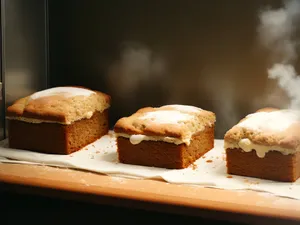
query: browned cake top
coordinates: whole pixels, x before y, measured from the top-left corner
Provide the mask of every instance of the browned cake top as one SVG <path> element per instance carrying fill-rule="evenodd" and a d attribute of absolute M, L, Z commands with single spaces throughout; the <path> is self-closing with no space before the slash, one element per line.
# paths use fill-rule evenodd
<path fill-rule="evenodd" d="M 66 124 L 70 124 L 75 121 L 86 118 L 90 118 L 96 110 L 101 112 L 110 107 L 110 96 L 101 92 L 91 90 L 86 88 L 78 87 L 56 87 L 41 91 L 20 99 L 7 108 L 7 119 L 14 119 L 32 123 L 51 122 Z"/>
<path fill-rule="evenodd" d="M 232 127 L 229 131 L 227 131 L 224 138 L 225 146 L 238 147 L 238 145 L 242 145 L 250 150 L 251 147 L 260 145 L 267 147 L 263 151 L 276 150 L 283 152 L 281 153 L 287 154 L 291 153 L 290 149 L 296 151 L 300 150 L 300 111 L 292 110 L 281 110 L 273 108 L 265 108 L 247 116 L 243 119 L 236 125 Z"/>
<path fill-rule="evenodd" d="M 168 105 L 157 108 L 149 107 L 140 109 L 135 113 L 128 117 L 124 117 L 118 120 L 113 130 L 118 134 L 118 133 L 130 135 L 163 136 L 185 139 L 190 139 L 192 134 L 202 131 L 205 127 L 209 126 L 213 126 L 216 120 L 215 113 L 201 109 L 193 106 L 181 105 Z"/>

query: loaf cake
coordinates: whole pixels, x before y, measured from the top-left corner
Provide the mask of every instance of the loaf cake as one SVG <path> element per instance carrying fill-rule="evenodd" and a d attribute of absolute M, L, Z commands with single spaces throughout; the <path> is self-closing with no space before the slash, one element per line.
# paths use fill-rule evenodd
<path fill-rule="evenodd" d="M 224 147 L 226 151 L 227 171 L 230 174 L 252 177 L 285 182 L 294 182 L 299 178 L 300 174 L 300 111 L 290 110 L 282 110 L 271 108 L 266 108 L 248 115 L 236 125 L 226 132 L 224 139 Z"/>
<path fill-rule="evenodd" d="M 193 106 L 181 105 L 167 105 L 158 108 L 148 107 L 140 109 L 129 117 L 124 117 L 118 120 L 114 127 L 114 131 L 117 138 L 117 148 L 119 160 L 121 163 L 173 169 L 186 168 L 196 160 L 214 147 L 214 127 L 216 118 L 214 113 Z"/>
<path fill-rule="evenodd" d="M 10 148 L 29 150 L 43 153 L 56 154 L 69 154 L 79 150 L 98 139 L 107 133 L 109 129 L 108 116 L 108 110 L 110 106 L 110 96 L 100 92 L 81 87 L 55 87 L 41 91 L 20 99 L 7 108 L 8 132 L 8 139 Z"/>

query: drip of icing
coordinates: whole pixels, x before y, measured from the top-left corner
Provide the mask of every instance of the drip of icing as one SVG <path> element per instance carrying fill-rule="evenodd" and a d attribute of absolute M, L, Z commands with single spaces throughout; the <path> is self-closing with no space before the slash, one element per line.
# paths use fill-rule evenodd
<path fill-rule="evenodd" d="M 245 139 L 241 139 L 238 143 L 232 144 L 234 143 L 226 143 L 225 141 L 224 147 L 225 149 L 230 148 L 230 149 L 239 148 L 246 152 L 250 152 L 253 150 L 255 151 L 257 156 L 260 158 L 264 158 L 267 153 L 271 151 L 275 151 L 280 152 L 284 155 L 294 154 L 295 153 L 299 151 L 300 151 L 300 148 L 295 149 L 291 149 L 283 148 L 279 146 L 267 146 L 256 144 L 255 144 L 250 140 L 247 138 L 243 138 Z"/>
<path fill-rule="evenodd" d="M 129 138 L 131 144 L 136 145 L 142 142 L 143 141 L 161 141 L 171 143 L 173 143 L 177 145 L 184 143 L 190 144 L 188 143 L 191 143 L 187 140 L 182 140 L 178 138 L 171 137 L 167 137 L 151 136 L 143 135 L 137 134 L 139 135 L 134 135 L 118 134 L 118 136 L 123 136 L 121 137 Z"/>
<path fill-rule="evenodd" d="M 153 122 L 153 123 L 166 124 L 177 124 L 181 122 L 189 120 L 193 118 L 193 116 L 189 114 L 183 113 L 179 111 L 165 110 L 160 110 L 158 111 L 148 112 L 141 116 L 139 119 L 144 120 L 149 120 Z"/>
<path fill-rule="evenodd" d="M 57 95 L 61 95 L 67 98 L 77 96 L 89 96 L 96 92 L 87 89 L 74 87 L 54 87 L 56 88 L 52 88 L 48 89 L 38 92 L 35 93 L 30 96 L 30 100 L 34 100 L 39 98 L 52 96 Z"/>
<path fill-rule="evenodd" d="M 283 131 L 289 127 L 294 123 L 299 121 L 300 119 L 300 111 L 288 110 L 278 110 L 280 111 L 264 112 L 259 112 L 251 114 L 248 115 L 245 120 L 238 124 L 237 126 L 256 131 L 273 131 L 278 132 Z"/>
<path fill-rule="evenodd" d="M 147 136 L 143 135 L 131 135 L 129 139 L 130 139 L 131 144 L 135 145 L 138 144 L 144 140 L 145 140 L 145 137 Z"/>

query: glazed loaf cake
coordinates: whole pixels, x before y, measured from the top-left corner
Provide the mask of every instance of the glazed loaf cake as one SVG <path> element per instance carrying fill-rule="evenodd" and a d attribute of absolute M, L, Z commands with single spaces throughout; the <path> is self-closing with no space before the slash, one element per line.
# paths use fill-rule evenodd
<path fill-rule="evenodd" d="M 236 125 L 231 128 L 225 135 L 224 140 L 224 146 L 226 150 L 227 166 L 228 173 L 238 175 L 260 178 L 278 181 L 292 182 L 298 179 L 300 175 L 300 111 L 271 109 L 273 108 L 265 108 L 247 116 Z"/>
<path fill-rule="evenodd" d="M 119 161 L 122 163 L 158 167 L 174 169 L 186 168 L 196 160 L 214 147 L 214 126 L 216 118 L 214 113 L 196 107 L 184 105 L 167 105 L 157 108 L 147 107 L 139 110 L 130 116 L 119 119 L 114 127 L 114 131 L 117 137 L 117 142 Z"/>
<path fill-rule="evenodd" d="M 56 87 L 41 91 L 20 99 L 7 108 L 8 132 L 9 145 L 11 148 L 31 150 L 37 152 L 57 154 L 69 154 L 79 150 L 96 140 L 107 133 L 109 128 L 108 119 L 108 110 L 110 106 L 110 96 L 100 92 L 80 87 Z"/>

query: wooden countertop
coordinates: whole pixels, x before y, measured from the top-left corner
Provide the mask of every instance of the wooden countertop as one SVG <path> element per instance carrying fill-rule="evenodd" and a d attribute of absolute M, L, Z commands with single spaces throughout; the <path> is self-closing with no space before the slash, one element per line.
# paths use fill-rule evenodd
<path fill-rule="evenodd" d="M 216 217 L 226 220 L 259 224 L 263 221 L 271 219 L 273 224 L 291 222 L 300 222 L 300 201 L 290 199 L 271 196 L 263 193 L 248 191 L 233 191 L 191 186 L 170 184 L 162 181 L 150 180 L 137 180 L 113 177 L 87 172 L 56 168 L 45 166 L 39 166 L 12 164 L 0 164 L 0 180 L 2 188 L 12 190 L 63 198 L 75 199 L 89 202 L 147 209 L 165 212 L 206 217 Z"/>

